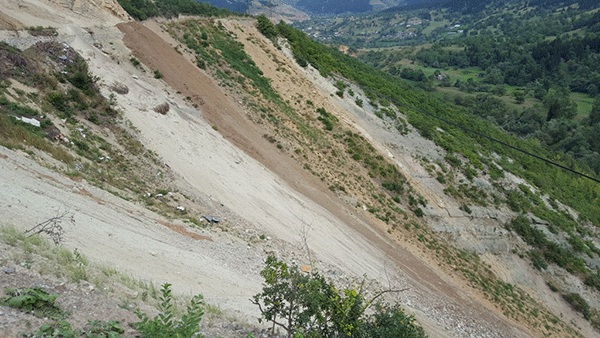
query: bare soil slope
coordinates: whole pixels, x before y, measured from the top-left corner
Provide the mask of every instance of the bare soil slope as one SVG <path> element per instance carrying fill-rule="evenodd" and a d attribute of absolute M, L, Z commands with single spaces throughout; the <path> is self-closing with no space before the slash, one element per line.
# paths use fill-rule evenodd
<path fill-rule="evenodd" d="M 203 117 L 212 125 L 216 125 L 221 134 L 273 172 L 287 184 L 318 205 L 305 210 L 300 214 L 287 214 L 297 201 L 279 198 L 278 188 L 270 191 L 271 185 L 263 180 L 261 190 L 267 194 L 260 194 L 241 180 L 235 186 L 237 191 L 223 192 L 223 196 L 229 195 L 249 194 L 249 201 L 264 201 L 254 209 L 258 214 L 253 218 L 254 213 L 247 209 L 240 215 L 261 227 L 275 237 L 291 242 L 297 241 L 302 226 L 311 223 L 310 246 L 322 260 L 341 267 L 345 271 L 356 276 L 366 273 L 371 277 L 381 280 L 384 270 L 382 263 L 393 264 L 396 276 L 392 275 L 392 279 L 401 281 L 411 288 L 413 295 L 406 295 L 415 309 L 440 318 L 443 322 L 432 322 L 429 326 L 453 326 L 461 332 L 473 331 L 483 335 L 488 334 L 514 336 L 522 334 L 514 330 L 514 324 L 506 322 L 483 305 L 473 301 L 476 297 L 458 291 L 460 284 L 429 266 L 410 251 L 388 240 L 380 229 L 331 193 L 325 184 L 306 171 L 295 161 L 284 155 L 264 139 L 265 130 L 248 119 L 241 108 L 219 88 L 199 69 L 178 53 L 159 36 L 140 23 L 132 22 L 118 26 L 126 33 L 123 40 L 136 56 L 151 69 L 157 69 L 162 73 L 167 84 L 199 104 Z M 324 95 L 315 95 L 317 90 L 293 65 L 291 76 L 275 74 L 276 64 L 259 48 L 247 43 L 247 49 L 266 76 L 274 80 L 274 85 L 284 97 L 300 93 L 312 98 L 319 103 L 323 103 L 335 111 L 340 110 L 328 102 Z M 230 195 L 223 203 L 232 210 L 241 211 L 243 202 Z M 331 216 L 321 220 L 315 218 L 314 212 L 325 209 Z M 223 179 L 233 182 L 243 172 L 239 171 Z M 183 166 L 174 162 L 176 158 L 171 158 L 166 161 L 179 171 Z M 278 55 L 278 60 L 287 60 L 273 46 L 268 52 Z M 212 186 L 208 189 L 216 195 L 223 187 Z M 254 37 L 258 37 L 250 25 L 245 25 L 244 30 L 253 31 Z M 206 186 L 208 179 L 193 184 Z M 427 299 L 426 294 L 436 294 L 435 299 Z M 147 25 L 158 31 L 160 25 Z M 185 157 L 189 160 L 194 155 L 187 153 Z M 183 173 L 183 177 L 190 177 L 192 173 Z M 269 224 L 272 216 L 276 224 Z M 249 40 L 242 36 L 239 41 Z M 446 335 L 438 330 L 437 335 Z"/>

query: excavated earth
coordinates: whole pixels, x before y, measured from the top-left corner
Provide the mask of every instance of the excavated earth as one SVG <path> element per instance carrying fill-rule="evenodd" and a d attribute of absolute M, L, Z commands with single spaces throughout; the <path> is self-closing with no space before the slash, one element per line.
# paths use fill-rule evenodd
<path fill-rule="evenodd" d="M 366 275 L 374 285 L 407 289 L 391 298 L 415 315 L 430 337 L 530 337 L 535 335 L 528 328 L 509 319 L 463 280 L 439 267 L 435 260 L 408 242 L 404 243 L 390 239 L 382 226 L 363 211 L 330 191 L 325 183 L 266 140 L 264 127 L 250 120 L 241 101 L 192 63 L 190 55 L 176 51 L 177 41 L 167 34 L 160 22 L 148 21 L 143 23 L 131 21 L 114 0 L 81 1 L 8 0 L 0 4 L 0 39 L 23 50 L 41 39 L 51 39 L 68 44 L 85 58 L 93 74 L 99 77 L 102 94 L 108 98 L 111 85 L 117 82 L 128 87 L 128 93 L 116 96 L 118 107 L 135 128 L 143 145 L 157 154 L 173 176 L 173 184 L 200 209 L 221 219 L 220 227 L 181 230 L 182 222 L 167 219 L 137 203 L 129 202 L 83 181 L 75 181 L 43 166 L 30 155 L 0 147 L 0 209 L 5 223 L 25 230 L 62 210 L 73 211 L 76 222 L 65 229 L 64 246 L 81 252 L 92 261 L 109 265 L 131 276 L 159 284 L 169 281 L 180 294 L 203 294 L 207 302 L 218 306 L 243 322 L 257 324 L 258 309 L 248 300 L 261 289 L 260 271 L 266 256 L 273 253 L 299 266 L 315 259 L 314 268 L 339 283 L 354 283 Z M 276 72 L 277 64 L 248 38 L 263 39 L 250 20 L 224 19 L 221 24 L 235 32 L 248 53 L 284 98 L 299 93 L 338 115 L 349 127 L 363 134 L 382 154 L 386 154 L 401 167 L 416 191 L 430 201 L 427 211 L 434 227 L 441 231 L 457 233 L 466 228 L 463 244 L 473 250 L 493 254 L 508 249 L 493 233 L 505 216 L 480 210 L 476 219 L 466 217 L 458 208 L 459 204 L 443 194 L 443 189 L 419 164 L 415 156 L 440 157 L 443 152 L 414 132 L 400 137 L 375 117 L 336 97 L 333 85 L 316 72 L 298 67 L 290 57 L 264 40 L 270 53 L 285 61 L 291 72 L 284 74 Z M 558 299 L 545 299 L 559 313 L 572 320 L 586 337 L 594 334 L 590 327 Z M 31 36 L 16 28 L 39 25 L 56 26 L 59 36 L 50 38 Z M 507 280 L 529 278 L 527 272 L 518 277 L 492 254 L 490 259 Z M 166 102 L 170 108 L 166 115 L 156 113 L 153 108 Z M 533 291 L 545 285 L 541 278 L 533 278 L 529 285 Z M 0 287 L 9 287 L 15 278 L 0 277 Z M 144 68 L 133 66 L 129 61 L 132 56 L 140 60 Z M 158 70 L 165 76 L 160 80 L 153 78 L 152 70 Z M 220 331 L 214 336 L 236 336 L 235 332 Z M 10 337 L 12 325 L 4 324 L 3 328 Z M 483 244 L 475 239 L 474 232 L 483 238 Z M 306 243 L 312 254 L 307 256 Z"/>

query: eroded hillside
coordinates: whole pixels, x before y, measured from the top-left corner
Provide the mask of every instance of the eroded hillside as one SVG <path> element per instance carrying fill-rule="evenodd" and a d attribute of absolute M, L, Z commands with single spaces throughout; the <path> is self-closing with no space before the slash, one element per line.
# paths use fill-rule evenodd
<path fill-rule="evenodd" d="M 523 260 L 509 251 L 517 241 L 504 228 L 504 223 L 516 215 L 507 208 L 473 207 L 466 212 L 463 201 L 444 193 L 445 186 L 434 176 L 444 168 L 460 178 L 463 174 L 444 159 L 445 153 L 410 127 L 380 117 L 360 88 L 351 86 L 352 94 L 314 69 L 299 67 L 282 40 L 274 44 L 255 29 L 255 19 L 183 18 L 169 21 L 123 22 L 113 16 L 109 25 L 80 10 L 32 0 L 28 9 L 17 14 L 9 2 L 6 21 L 31 26 L 42 14 L 39 7 L 49 6 L 62 15 L 43 14 L 46 24 L 55 27 L 56 35 L 37 37 L 25 31 L 3 31 L 4 40 L 20 49 L 40 48 L 39 42 L 63 43 L 83 57 L 95 78 L 99 92 L 119 114 L 112 128 L 86 114 L 60 121 L 61 106 L 49 105 L 46 90 L 36 95 L 21 94 L 24 81 L 12 75 L 4 94 L 54 118 L 54 123 L 69 139 L 76 135 L 100 153 L 77 154 L 81 147 L 62 147 L 76 160 L 59 162 L 36 151 L 27 155 L 2 148 L 3 189 L 13 192 L 1 201 L 7 222 L 24 229 L 53 213 L 56 208 L 74 209 L 76 226 L 66 229 L 64 245 L 77 249 L 93 260 L 111 264 L 135 276 L 158 283 L 168 281 L 180 292 L 203 293 L 207 300 L 255 322 L 258 310 L 247 300 L 262 287 L 258 273 L 267 254 L 272 252 L 296 264 L 309 264 L 340 283 L 354 283 L 366 274 L 375 287 L 389 286 L 407 289 L 392 298 L 414 313 L 431 337 L 501 337 L 559 335 L 594 335 L 592 327 L 549 290 L 544 279 Z M 118 174 L 96 175 L 105 170 L 106 148 L 127 152 Z M 220 223 L 207 225 L 201 221 L 204 214 L 219 217 Z M 19 156 L 29 156 L 60 173 L 53 173 Z M 72 12 L 72 18 L 87 17 L 86 23 L 72 19 L 66 26 L 61 20 Z M 523 184 L 520 179 L 507 175 L 506 185 Z M 401 117 L 401 111 L 390 105 L 387 114 Z M 70 89 L 58 86 L 56 93 Z"/>

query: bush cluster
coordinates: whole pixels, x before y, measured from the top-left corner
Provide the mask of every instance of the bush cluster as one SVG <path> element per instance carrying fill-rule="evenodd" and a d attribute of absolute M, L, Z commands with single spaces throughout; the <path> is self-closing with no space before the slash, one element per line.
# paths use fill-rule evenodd
<path fill-rule="evenodd" d="M 422 328 L 416 324 L 413 316 L 408 315 L 397 305 L 390 305 L 375 301 L 382 293 L 378 294 L 370 300 L 365 299 L 362 293 L 350 288 L 340 290 L 318 273 L 309 273 L 303 272 L 296 266 L 290 266 L 273 256 L 269 256 L 261 275 L 265 280 L 262 292 L 253 297 L 253 302 L 259 307 L 263 319 L 285 330 L 288 337 L 382 337 L 422 338 L 426 336 Z M 374 310 L 369 314 L 365 311 L 372 305 Z"/>

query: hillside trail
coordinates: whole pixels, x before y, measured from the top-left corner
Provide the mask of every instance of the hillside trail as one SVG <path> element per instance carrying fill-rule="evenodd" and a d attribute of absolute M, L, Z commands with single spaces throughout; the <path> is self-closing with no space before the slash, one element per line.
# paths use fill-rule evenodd
<path fill-rule="evenodd" d="M 223 217 L 223 228 L 208 228 L 196 231 L 212 240 L 195 240 L 164 226 L 172 222 L 138 204 L 126 201 L 83 181 L 75 181 L 39 165 L 22 153 L 0 148 L 0 189 L 11 193 L 0 195 L 0 206 L 6 223 L 23 228 L 32 226 L 64 209 L 73 210 L 77 221 L 75 226 L 67 228 L 64 245 L 77 249 L 92 260 L 112 265 L 136 277 L 158 283 L 171 282 L 177 292 L 192 294 L 202 293 L 208 301 L 255 322 L 259 311 L 247 300 L 261 289 L 260 270 L 268 251 L 290 256 L 297 264 L 309 264 L 302 245 L 302 234 L 307 233 L 309 245 L 317 260 L 316 267 L 326 271 L 339 271 L 358 280 L 364 275 L 385 285 L 409 288 L 395 299 L 416 316 L 432 337 L 530 337 L 529 331 L 498 314 L 496 309 L 461 282 L 446 275 L 432 263 L 424 260 L 408 246 L 402 246 L 388 239 L 383 230 L 329 191 L 327 186 L 265 140 L 261 128 L 247 118 L 243 107 L 224 91 L 209 77 L 173 48 L 174 41 L 155 23 L 124 22 L 116 28 L 113 23 L 105 24 L 90 13 L 69 17 L 69 11 L 60 10 L 43 1 L 27 0 L 29 10 L 5 10 L 2 14 L 27 26 L 33 26 L 40 15 L 46 24 L 58 27 L 58 40 L 69 44 L 85 58 L 93 74 L 99 77 L 103 95 L 109 96 L 108 86 L 117 81 L 128 86 L 129 94 L 117 96 L 118 107 L 137 130 L 141 142 L 160 156 L 176 175 L 178 187 L 202 208 Z M 238 234 L 249 231 L 270 236 L 274 239 L 266 244 L 250 243 Z M 165 77 L 160 80 L 154 79 L 151 72 L 141 70 L 127 62 L 133 54 L 150 70 L 159 70 Z M 249 51 L 268 76 L 268 67 L 275 67 L 269 59 L 257 51 Z M 152 108 L 167 101 L 171 108 L 167 115 L 156 114 Z M 305 79 L 305 85 L 295 88 L 309 94 L 319 90 Z M 199 109 L 192 108 L 185 99 L 188 95 L 199 104 Z M 292 65 L 293 75 L 303 79 L 301 72 Z M 280 85 L 285 85 L 286 78 L 279 78 Z"/>

